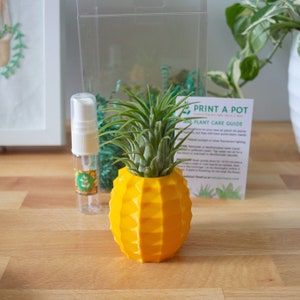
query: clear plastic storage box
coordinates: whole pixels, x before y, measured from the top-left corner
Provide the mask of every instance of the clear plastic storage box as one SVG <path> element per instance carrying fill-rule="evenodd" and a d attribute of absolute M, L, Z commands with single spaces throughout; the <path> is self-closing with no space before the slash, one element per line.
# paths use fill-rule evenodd
<path fill-rule="evenodd" d="M 207 9 L 206 0 L 77 0 L 79 40 L 83 90 L 92 93 L 99 93 L 105 97 L 110 97 L 120 82 L 129 87 L 144 87 L 148 85 L 164 89 L 170 84 L 186 86 L 190 89 L 194 89 L 196 95 L 205 95 L 205 85 L 202 76 L 206 71 L 207 56 L 206 47 Z"/>
<path fill-rule="evenodd" d="M 108 98 L 128 99 L 128 96 L 123 94 L 123 88 L 129 88 L 137 94 L 145 92 L 148 85 L 153 96 L 158 90 L 163 92 L 172 85 L 172 92 L 182 95 L 192 92 L 196 95 L 205 95 L 205 86 L 203 75 L 206 71 L 206 35 L 207 17 L 206 0 L 90 0 L 77 0 L 79 41 L 82 72 L 82 87 L 83 91 L 96 94 L 98 118 L 98 128 L 105 125 L 103 109 L 108 103 Z M 100 136 L 99 140 L 100 148 L 99 158 L 100 162 L 100 173 L 99 178 L 100 186 L 103 191 L 109 191 L 113 185 L 113 181 L 122 165 L 114 163 L 115 158 L 123 155 L 121 148 L 108 146 Z"/>

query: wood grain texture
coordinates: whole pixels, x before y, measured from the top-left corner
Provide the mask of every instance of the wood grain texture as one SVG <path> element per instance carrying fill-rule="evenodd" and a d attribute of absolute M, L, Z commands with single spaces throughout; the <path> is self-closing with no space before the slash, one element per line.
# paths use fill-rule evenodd
<path fill-rule="evenodd" d="M 102 194 L 103 210 L 100 215 L 89 216 L 77 213 L 73 183 L 72 162 L 69 143 L 63 148 L 10 148 L 0 154 L 0 299 L 40 300 L 65 299 L 109 299 L 146 299 L 249 300 L 286 299 L 295 300 L 300 298 L 300 156 L 296 148 L 290 122 L 254 122 L 251 141 L 246 201 L 202 198 L 193 198 L 193 217 L 191 230 L 187 240 L 175 257 L 164 263 L 143 264 L 127 259 L 120 251 L 109 230 L 108 207 L 109 194 Z"/>
<path fill-rule="evenodd" d="M 18 299 L 25 300 L 31 300 L 35 299 L 40 300 L 51 300 L 55 299 L 72 300 L 130 300 L 134 299 L 153 300 L 181 300 L 185 299 L 192 300 L 224 300 L 222 289 L 208 289 L 202 288 L 204 289 L 164 289 L 163 291 L 155 289 L 147 290 L 140 289 L 134 290 L 135 289 L 117 290 L 77 290 L 29 290 L 31 289 L 23 290 L 0 290 L 1 299 L 12 300 Z"/>

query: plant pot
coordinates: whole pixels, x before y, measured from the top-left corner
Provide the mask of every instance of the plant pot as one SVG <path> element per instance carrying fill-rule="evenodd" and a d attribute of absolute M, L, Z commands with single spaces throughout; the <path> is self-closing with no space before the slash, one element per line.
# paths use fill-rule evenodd
<path fill-rule="evenodd" d="M 177 168 L 170 174 L 166 176 L 154 178 L 146 178 L 136 176 L 130 173 L 126 166 L 119 170 L 119 175 L 114 181 L 114 186 L 111 193 L 110 208 L 109 219 L 110 217 L 111 230 L 115 240 L 121 249 L 129 258 L 143 262 L 159 262 L 171 258 L 178 250 L 185 241 L 189 231 L 192 216 L 191 209 L 191 202 L 186 180 L 183 176 L 181 170 Z"/>
<path fill-rule="evenodd" d="M 299 154 L 300 152 L 300 72 L 299 74 L 300 66 L 300 58 L 297 52 L 297 39 L 299 39 L 299 32 L 294 31 L 293 36 L 293 41 L 290 54 L 288 73 L 288 87 L 289 99 L 290 117 L 293 128 L 295 138 Z"/>
<path fill-rule="evenodd" d="M 8 64 L 10 60 L 10 43 L 12 36 L 11 34 L 7 34 L 4 38 L 0 39 L 0 67 L 2 67 Z"/>

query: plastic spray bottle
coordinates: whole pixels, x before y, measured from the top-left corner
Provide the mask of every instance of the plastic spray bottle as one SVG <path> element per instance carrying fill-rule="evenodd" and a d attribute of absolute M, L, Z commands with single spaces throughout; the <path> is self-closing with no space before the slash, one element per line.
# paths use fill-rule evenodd
<path fill-rule="evenodd" d="M 72 149 L 74 165 L 75 181 L 75 189 L 77 196 L 77 202 L 79 211 L 86 214 L 98 214 L 101 210 L 101 205 L 99 197 L 98 179 L 99 169 L 99 144 L 97 134 L 97 121 L 96 100 L 94 95 L 87 93 L 79 93 L 71 96 L 71 127 Z"/>

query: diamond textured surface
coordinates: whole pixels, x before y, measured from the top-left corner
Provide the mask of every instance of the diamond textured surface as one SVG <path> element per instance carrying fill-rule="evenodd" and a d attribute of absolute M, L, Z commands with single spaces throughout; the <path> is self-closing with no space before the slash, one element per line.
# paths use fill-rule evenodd
<path fill-rule="evenodd" d="M 111 193 L 110 208 L 110 218 L 111 230 L 115 240 L 125 254 L 130 258 L 144 262 L 159 262 L 172 257 L 184 242 L 189 232 L 192 215 L 191 210 L 191 202 L 186 180 L 182 175 L 181 170 L 177 168 L 169 175 L 163 177 L 151 178 L 145 178 L 136 176 L 130 173 L 126 168 L 119 170 L 119 175 L 114 182 L 114 187 Z"/>

